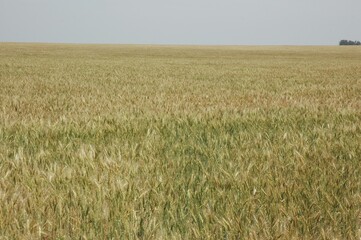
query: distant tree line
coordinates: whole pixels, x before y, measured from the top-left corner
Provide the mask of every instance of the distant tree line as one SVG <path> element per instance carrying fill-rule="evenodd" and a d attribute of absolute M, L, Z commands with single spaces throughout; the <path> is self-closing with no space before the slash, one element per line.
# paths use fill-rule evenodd
<path fill-rule="evenodd" d="M 341 40 L 339 43 L 339 45 L 361 45 L 361 42 L 359 41 L 344 40 Z"/>

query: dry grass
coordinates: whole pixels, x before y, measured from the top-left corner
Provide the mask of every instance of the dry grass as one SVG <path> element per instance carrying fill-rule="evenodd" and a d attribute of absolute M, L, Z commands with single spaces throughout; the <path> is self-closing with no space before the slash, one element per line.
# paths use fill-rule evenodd
<path fill-rule="evenodd" d="M 251 239 L 360 239 L 361 188 L 361 48 L 348 47 L 202 47 L 22 44 L 2 43 L 0 50 L 0 239 Z"/>

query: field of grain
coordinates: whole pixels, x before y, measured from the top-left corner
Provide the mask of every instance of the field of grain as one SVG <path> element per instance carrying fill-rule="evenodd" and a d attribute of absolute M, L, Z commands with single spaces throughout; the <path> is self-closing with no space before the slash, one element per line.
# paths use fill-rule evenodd
<path fill-rule="evenodd" d="M 0 43 L 0 239 L 359 239 L 361 226 L 361 47 L 232 47 L 81 45 Z"/>

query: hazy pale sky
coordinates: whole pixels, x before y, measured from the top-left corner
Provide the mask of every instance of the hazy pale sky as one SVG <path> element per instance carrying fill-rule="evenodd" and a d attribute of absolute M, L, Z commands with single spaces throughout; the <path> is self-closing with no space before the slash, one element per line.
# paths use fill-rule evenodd
<path fill-rule="evenodd" d="M 111 43 L 134 44 L 218 44 L 247 45 L 336 45 L 340 39 L 361 40 L 361 0 L 233 0 L 0 0 L 0 42 L 55 42 L 78 43 Z"/>

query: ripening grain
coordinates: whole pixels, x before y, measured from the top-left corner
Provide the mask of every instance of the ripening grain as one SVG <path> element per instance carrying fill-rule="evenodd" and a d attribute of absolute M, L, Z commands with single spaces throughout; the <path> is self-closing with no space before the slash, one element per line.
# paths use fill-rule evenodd
<path fill-rule="evenodd" d="M 2 44 L 0 46 L 0 239 L 350 239 L 361 239 L 361 48 L 353 47 L 205 47 L 21 44 Z"/>

